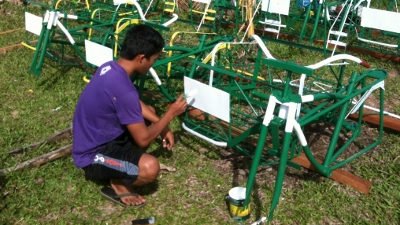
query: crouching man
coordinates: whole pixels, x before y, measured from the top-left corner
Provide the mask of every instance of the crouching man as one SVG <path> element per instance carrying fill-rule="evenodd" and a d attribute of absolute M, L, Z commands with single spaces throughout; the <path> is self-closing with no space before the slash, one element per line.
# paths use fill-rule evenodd
<path fill-rule="evenodd" d="M 170 107 L 161 119 L 157 116 L 153 107 L 146 105 L 139 100 L 139 95 L 129 77 L 134 74 L 145 75 L 155 62 L 164 47 L 164 41 L 161 35 L 151 27 L 144 25 L 136 25 L 128 31 L 120 52 L 120 58 L 116 61 L 111 61 L 100 66 L 80 96 L 73 119 L 73 147 L 72 156 L 76 167 L 84 169 L 86 177 L 96 180 L 108 180 L 112 187 L 105 187 L 101 190 L 101 194 L 108 199 L 122 205 L 143 206 L 147 200 L 134 192 L 133 186 L 143 185 L 154 181 L 158 176 L 160 169 L 158 159 L 149 154 L 134 151 L 133 147 L 136 145 L 142 148 L 146 147 L 159 136 L 164 140 L 164 147 L 171 150 L 174 144 L 174 137 L 168 126 L 171 120 L 185 111 L 187 103 L 182 94 Z M 145 120 L 150 121 L 151 125 L 147 126 Z"/>

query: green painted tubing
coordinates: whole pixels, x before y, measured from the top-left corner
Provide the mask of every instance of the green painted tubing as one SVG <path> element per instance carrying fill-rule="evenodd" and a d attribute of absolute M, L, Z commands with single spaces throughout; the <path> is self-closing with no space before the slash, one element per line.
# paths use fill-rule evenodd
<path fill-rule="evenodd" d="M 327 153 L 326 153 L 323 165 L 324 167 L 328 167 L 331 162 L 333 157 L 332 157 L 335 152 L 336 145 L 340 134 L 341 128 L 343 127 L 343 123 L 346 115 L 348 106 L 350 103 L 350 101 L 344 103 L 341 110 L 336 123 L 334 131 L 331 138 L 330 143 L 327 150 Z"/>
<path fill-rule="evenodd" d="M 171 101 L 171 102 L 175 100 L 175 98 L 170 95 L 167 91 L 163 85 L 160 85 L 158 86 L 163 95 L 170 101 Z"/>
<path fill-rule="evenodd" d="M 268 131 L 268 127 L 264 125 L 262 125 L 262 126 L 258 140 L 251 167 L 249 173 L 249 175 L 246 188 L 246 196 L 244 204 L 244 208 L 247 208 L 250 202 L 251 195 L 251 191 L 252 191 L 255 178 L 257 171 L 261 158 L 266 138 L 262 138 L 267 136 Z"/>
<path fill-rule="evenodd" d="M 383 136 L 384 124 L 384 90 L 382 87 L 380 90 L 380 116 L 379 131 L 379 135 L 378 139 L 381 140 L 382 140 Z"/>
<path fill-rule="evenodd" d="M 324 41 L 323 46 L 326 46 L 327 46 L 327 38 L 326 38 L 328 33 L 327 30 L 328 22 L 327 13 L 324 13 L 323 18 L 323 37 Z M 327 52 L 327 48 L 325 47 L 323 48 L 323 52 L 324 58 L 328 58 L 329 57 L 328 55 L 329 53 Z M 325 7 L 326 10 L 329 7 Z"/>
<path fill-rule="evenodd" d="M 249 128 L 241 134 L 233 139 L 232 138 L 232 129 L 230 126 L 229 132 L 229 136 L 228 147 L 232 148 L 236 146 L 247 138 L 252 134 L 257 133 L 255 132 L 259 129 L 260 123 L 258 123 L 253 126 Z M 230 124 L 232 124 L 231 122 Z"/>
<path fill-rule="evenodd" d="M 330 170 L 332 170 L 332 171 L 345 165 L 357 158 L 363 154 L 377 146 L 377 145 L 381 143 L 381 136 L 379 139 L 372 144 L 371 144 L 367 147 L 361 151 L 356 154 L 355 154 L 347 159 L 340 162 L 332 166 L 331 166 Z"/>
<path fill-rule="evenodd" d="M 323 115 L 324 115 L 329 112 L 341 105 L 345 103 L 351 99 L 345 98 L 344 98 L 339 101 L 338 101 L 332 105 L 326 108 L 325 108 L 321 111 L 314 115 L 305 118 L 301 118 L 297 121 L 299 122 L 301 126 L 303 126 L 312 122 L 317 118 Z"/>
<path fill-rule="evenodd" d="M 303 23 L 302 29 L 300 34 L 299 41 L 301 43 L 304 37 L 305 32 L 306 28 L 306 26 L 308 23 L 308 21 L 310 13 L 311 8 L 311 4 L 307 6 L 306 16 Z"/>
<path fill-rule="evenodd" d="M 303 146 L 303 150 L 307 158 L 310 162 L 315 168 L 316 171 L 321 174 L 327 177 L 330 177 L 331 173 L 332 172 L 328 169 L 330 168 L 323 167 L 315 158 L 311 152 L 311 151 L 308 145 L 307 146 Z"/>
<path fill-rule="evenodd" d="M 380 114 L 379 135 L 376 141 L 367 147 L 353 155 L 347 159 L 337 163 L 330 168 L 332 171 L 345 165 L 357 158 L 363 154 L 377 146 L 377 145 L 381 143 L 383 135 L 383 118 L 384 120 L 383 111 L 381 107 Z M 382 89 L 381 91 L 383 91 Z"/>
<path fill-rule="evenodd" d="M 205 43 L 206 35 L 202 35 L 202 37 L 201 37 L 199 45 L 197 49 L 203 49 Z M 193 64 L 188 77 L 193 78 L 195 71 L 197 66 L 194 64 Z M 195 60 L 198 61 L 199 61 L 201 55 L 200 54 L 196 56 Z"/>
<path fill-rule="evenodd" d="M 35 62 L 36 65 L 34 69 L 34 74 L 38 76 L 40 75 L 42 66 L 44 59 L 44 57 L 46 53 L 47 45 L 49 38 L 50 33 L 50 29 L 46 29 L 44 37 L 44 40 L 42 41 L 42 45 L 41 45 L 38 47 L 36 47 L 36 50 L 38 53 L 39 54 L 40 49 L 41 51 L 39 58 L 39 61 Z M 39 56 L 35 54 L 34 59 L 36 55 L 37 58 Z M 42 30 L 44 28 L 43 26 Z"/>
<path fill-rule="evenodd" d="M 38 74 L 36 74 L 36 66 L 39 53 L 42 43 L 44 37 L 47 33 L 46 25 L 48 23 L 44 24 L 43 23 L 41 33 L 38 40 L 36 47 L 36 48 L 32 62 L 30 68 L 30 72 L 35 74 L 36 75 L 40 75 L 40 73 Z"/>
<path fill-rule="evenodd" d="M 256 85 L 256 83 L 258 80 L 258 76 L 261 66 L 261 60 L 258 59 L 261 59 L 263 57 L 263 53 L 262 51 L 258 51 L 257 54 L 255 63 L 254 68 L 253 75 L 251 81 L 252 79 L 252 84 Z"/>
<path fill-rule="evenodd" d="M 286 71 L 287 75 L 286 73 L 285 80 L 285 84 L 284 89 L 282 94 L 282 98 L 287 98 L 291 93 L 292 95 L 292 90 L 290 86 L 291 77 L 292 73 L 292 71 Z"/>
<path fill-rule="evenodd" d="M 348 140 L 347 141 L 339 150 L 334 151 L 334 153 L 331 160 L 330 160 L 331 162 L 335 160 L 355 139 L 359 136 L 361 129 L 361 123 L 359 122 L 357 123 L 357 127 L 353 132 L 352 137 Z M 361 118 L 363 117 L 361 116 L 360 116 Z"/>
<path fill-rule="evenodd" d="M 178 46 L 165 46 L 164 50 L 167 51 L 179 51 L 187 53 L 191 53 L 192 50 L 194 50 L 189 48 Z"/>
<path fill-rule="evenodd" d="M 207 42 L 206 45 L 201 48 L 197 47 L 196 49 L 187 49 L 186 47 L 187 53 L 170 57 L 166 59 L 160 60 L 158 60 L 154 63 L 153 68 L 155 68 L 158 66 L 166 64 L 169 62 L 172 62 L 177 60 L 186 58 L 192 55 L 196 55 L 197 54 L 202 53 L 208 50 L 212 50 L 215 46 L 214 45 L 210 45 L 210 42 Z M 173 51 L 174 49 L 174 47 L 170 47 L 166 46 L 165 50 L 167 51 L 172 49 Z M 218 38 L 219 41 L 229 41 L 225 39 L 220 39 Z M 192 60 L 192 61 L 196 63 L 196 61 Z M 178 50 L 180 50 L 179 48 L 178 46 Z M 212 42 L 216 40 L 211 41 Z M 201 63 L 199 62 L 198 62 L 199 64 Z"/>
<path fill-rule="evenodd" d="M 115 21 L 115 19 L 117 15 L 118 11 L 116 10 L 115 10 L 112 17 L 111 22 L 114 23 Z M 106 43 L 109 38 L 109 36 L 105 35 L 104 34 L 104 38 L 102 44 L 104 47 Z M 111 32 L 112 28 L 115 28 L 111 26 L 111 28 L 110 26 L 107 30 L 107 34 L 109 32 Z"/>
<path fill-rule="evenodd" d="M 322 5 L 323 4 L 319 4 L 317 14 L 316 14 L 314 26 L 313 31 L 312 33 L 309 42 L 310 40 L 310 44 L 313 44 L 314 39 L 318 25 L 319 25 L 319 18 L 321 13 Z"/>
<path fill-rule="evenodd" d="M 352 137 L 338 150 L 334 153 L 331 161 L 336 160 L 343 151 L 358 137 L 360 133 L 363 120 L 362 121 L 363 114 L 363 110 L 364 104 L 362 104 L 359 110 L 359 115 L 357 120 L 356 129 L 352 130 L 353 132 Z M 357 80 L 354 82 L 361 82 L 363 89 L 365 89 L 366 85 L 366 76 L 362 74 L 364 76 L 359 76 Z M 335 166 L 340 166 L 345 164 L 352 160 L 352 159 L 349 158 L 349 160 L 344 160 L 339 163 L 335 164 Z M 368 85 L 368 87 L 371 87 L 371 85 Z M 351 95 L 354 96 L 354 93 Z"/>
<path fill-rule="evenodd" d="M 333 109 L 334 109 L 348 101 L 349 101 L 355 96 L 361 94 L 363 94 L 363 92 L 367 91 L 374 85 L 381 81 L 382 80 L 379 80 L 368 85 L 368 87 L 364 87 L 356 92 L 354 92 L 351 96 L 342 94 L 340 93 L 345 91 L 344 90 L 344 89 L 337 93 L 323 93 L 313 94 L 314 98 L 314 102 L 316 100 L 330 99 L 333 100 L 335 99 L 340 100 L 333 105 L 332 105 L 324 109 L 325 105 L 321 107 L 321 104 L 309 111 L 312 112 L 316 112 L 314 113 L 308 113 L 302 117 L 300 118 L 299 122 L 302 126 L 311 122 L 315 119 L 314 116 L 315 113 L 318 113 L 318 115 L 327 113 Z M 318 112 L 320 109 L 324 108 L 322 111 Z"/>
<path fill-rule="evenodd" d="M 328 167 L 333 161 L 335 159 L 339 156 L 339 154 L 345 150 L 347 146 L 351 144 L 355 139 L 360 131 L 360 129 L 355 130 L 352 138 L 340 149 L 331 157 L 328 153 L 324 163 L 324 169 L 322 169 L 322 174 L 328 177 L 330 176 L 330 172 L 329 172 L 346 164 L 378 145 L 381 141 L 382 134 L 383 130 L 383 110 L 381 119 L 380 117 L 381 122 L 380 126 L 382 126 L 382 130 L 380 130 L 380 136 L 375 143 L 371 144 L 366 148 L 349 158 L 338 163 L 337 163 L 330 168 Z M 337 129 L 336 129 L 332 139 L 330 149 L 329 147 L 328 152 L 335 152 L 331 149 L 334 149 L 332 143 L 336 143 L 337 138 L 336 131 L 341 131 L 338 127 L 342 127 L 342 122 L 345 120 L 342 112 L 339 118 L 344 118 L 338 120 Z M 346 99 L 349 99 L 356 94 L 360 94 L 368 89 L 372 85 L 368 85 L 370 86 L 364 88 L 356 93 L 352 93 L 352 96 L 347 97 Z M 309 161 L 313 157 L 308 149 L 304 149 L 305 152 Z M 349 85 L 348 92 L 352 92 L 353 87 L 355 86 L 356 82 L 352 82 L 353 85 Z M 349 101 L 343 107 L 342 111 L 346 111 L 343 113 L 346 113 L 347 106 Z M 383 89 L 381 91 L 381 101 L 384 101 Z M 361 127 L 362 120 L 359 117 L 358 123 Z M 313 165 L 315 166 L 319 165 L 312 162 Z M 354 79 L 354 76 L 356 73 L 352 75 Z M 326 170 L 328 173 L 324 174 Z M 360 112 L 362 113 L 362 109 Z"/>
<path fill-rule="evenodd" d="M 356 154 L 346 160 L 342 161 L 343 162 L 338 163 L 330 168 L 333 170 L 342 166 L 357 158 L 361 155 L 375 147 L 382 142 L 384 125 L 384 114 L 383 110 L 384 108 L 384 90 L 382 89 L 380 89 L 380 108 L 379 117 L 380 115 L 379 122 L 379 135 L 376 141 L 375 142 Z M 362 118 L 362 114 L 358 116 L 360 117 L 358 118 Z"/>
<path fill-rule="evenodd" d="M 86 59 L 85 54 L 84 56 L 82 52 L 81 52 L 75 42 L 73 45 L 73 47 L 78 54 L 84 61 L 85 63 L 86 61 Z"/>
<path fill-rule="evenodd" d="M 323 165 L 324 167 L 328 167 L 331 161 L 332 155 L 334 153 L 339 135 L 348 110 L 348 106 L 350 103 L 350 101 L 346 101 L 342 106 L 340 113 L 338 117 L 336 126 L 331 138 L 330 143 L 328 147 L 327 153 L 324 160 Z M 346 93 L 350 93 L 347 95 L 352 95 L 356 82 L 355 81 L 358 74 L 357 72 L 353 72 L 349 85 L 348 84 Z"/>
<path fill-rule="evenodd" d="M 283 144 L 279 163 L 278 171 L 276 177 L 275 190 L 274 188 L 273 198 L 271 204 L 270 210 L 268 216 L 268 222 L 272 221 L 274 210 L 278 204 L 282 188 L 288 157 L 288 153 L 290 145 L 290 142 L 292 134 L 291 132 L 285 132 L 283 140 Z"/>

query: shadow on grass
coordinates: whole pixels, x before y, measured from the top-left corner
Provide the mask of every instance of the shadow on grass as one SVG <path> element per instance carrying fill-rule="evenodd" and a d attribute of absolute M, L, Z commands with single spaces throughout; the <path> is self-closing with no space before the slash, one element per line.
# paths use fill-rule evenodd
<path fill-rule="evenodd" d="M 70 71 L 75 67 L 69 66 L 64 66 L 57 64 L 53 62 L 46 63 L 46 65 L 51 68 L 56 68 L 56 70 L 50 73 L 41 75 L 41 76 L 45 77 L 44 79 L 40 79 L 40 81 L 37 86 L 43 86 L 45 90 L 50 90 L 54 89 L 54 86 L 61 82 L 62 78 L 63 80 L 66 75 L 71 75 Z"/>
<path fill-rule="evenodd" d="M 151 151 L 144 151 L 152 155 L 157 158 L 161 157 L 164 158 L 171 158 L 173 155 L 173 151 L 171 151 L 163 147 L 162 146 L 162 141 L 160 140 L 156 140 L 158 141 L 154 141 L 159 147 Z"/>
<path fill-rule="evenodd" d="M 6 202 L 5 199 L 7 195 L 6 192 L 5 188 L 7 181 L 6 177 L 4 176 L 0 176 L 0 196 L 1 194 L 0 199 L 0 213 L 4 210 L 6 206 L 5 203 Z"/>
<path fill-rule="evenodd" d="M 0 193 L 4 191 L 5 187 L 5 186 L 7 182 L 6 176 L 0 176 Z"/>
<path fill-rule="evenodd" d="M 140 195 L 147 196 L 145 195 L 150 195 L 154 193 L 158 190 L 159 186 L 159 184 L 157 180 L 153 182 L 146 185 L 140 186 L 134 186 L 134 190 Z M 99 190 L 103 187 L 105 186 L 110 187 L 110 183 L 109 180 L 100 180 L 92 179 L 88 177 L 86 177 L 86 179 L 88 182 L 92 182 L 99 186 Z"/>
<path fill-rule="evenodd" d="M 151 195 L 158 191 L 159 185 L 158 180 L 155 180 L 155 181 L 146 185 L 142 186 L 134 187 L 135 191 L 137 191 L 137 193 L 143 196 Z"/>

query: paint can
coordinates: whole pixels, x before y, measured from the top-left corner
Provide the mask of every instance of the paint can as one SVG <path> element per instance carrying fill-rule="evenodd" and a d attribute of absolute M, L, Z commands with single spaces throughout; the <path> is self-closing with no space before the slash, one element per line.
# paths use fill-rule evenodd
<path fill-rule="evenodd" d="M 229 210 L 231 217 L 239 221 L 247 220 L 249 218 L 250 214 L 250 205 L 247 206 L 249 207 L 243 208 L 244 204 L 246 195 L 246 188 L 242 187 L 234 187 L 229 191 L 229 195 L 226 196 L 226 200 L 228 201 L 229 206 Z"/>

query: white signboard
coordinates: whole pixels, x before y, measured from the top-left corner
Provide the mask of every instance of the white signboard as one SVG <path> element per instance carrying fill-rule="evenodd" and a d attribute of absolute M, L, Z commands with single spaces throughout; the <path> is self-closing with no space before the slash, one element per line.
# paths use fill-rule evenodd
<path fill-rule="evenodd" d="M 284 15 L 288 15 L 289 13 L 290 0 L 262 0 L 262 11 L 273 13 L 275 13 Z"/>
<path fill-rule="evenodd" d="M 86 60 L 88 62 L 94 65 L 99 66 L 100 66 L 106 62 L 114 60 L 113 59 L 113 53 L 112 49 L 90 41 L 89 40 L 85 40 Z"/>
<path fill-rule="evenodd" d="M 43 20 L 42 17 L 37 16 L 28 12 L 25 12 L 25 27 L 26 31 L 28 31 L 37 35 L 40 35 L 41 31 L 43 25 L 42 24 Z"/>
<path fill-rule="evenodd" d="M 184 76 L 184 89 L 186 97 L 188 104 L 192 106 L 210 114 L 226 122 L 230 123 L 230 96 L 228 93 L 216 88 L 207 85 L 200 82 Z"/>

